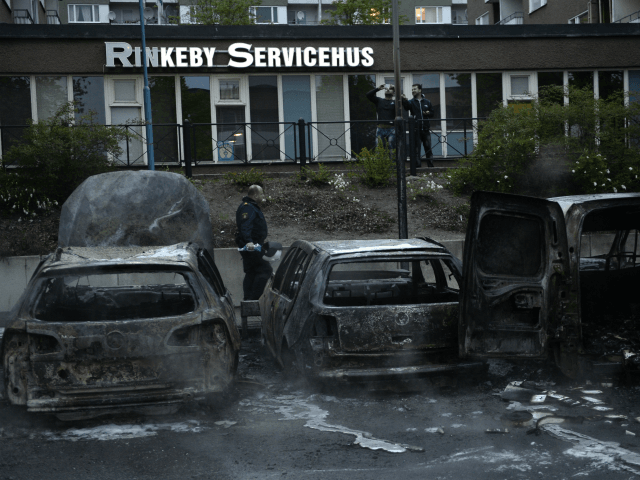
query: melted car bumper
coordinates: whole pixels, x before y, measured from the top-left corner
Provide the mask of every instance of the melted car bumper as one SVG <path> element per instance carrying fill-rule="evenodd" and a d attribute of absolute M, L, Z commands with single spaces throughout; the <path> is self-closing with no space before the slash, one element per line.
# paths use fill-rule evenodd
<path fill-rule="evenodd" d="M 486 365 L 482 362 L 472 362 L 470 363 L 435 364 L 399 367 L 344 368 L 328 370 L 322 370 L 316 373 L 317 378 L 322 379 L 342 381 L 376 381 L 403 380 L 413 378 L 427 377 L 438 374 L 452 373 L 456 374 L 465 373 L 478 373 L 482 372 L 486 369 Z"/>

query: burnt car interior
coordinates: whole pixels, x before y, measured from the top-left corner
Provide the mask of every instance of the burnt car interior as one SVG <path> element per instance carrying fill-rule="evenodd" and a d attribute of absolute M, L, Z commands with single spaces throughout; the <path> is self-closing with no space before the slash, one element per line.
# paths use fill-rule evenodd
<path fill-rule="evenodd" d="M 196 297 L 188 282 L 188 275 L 175 271 L 159 271 L 129 273 L 125 270 L 121 271 L 100 272 L 95 270 L 85 273 L 74 272 L 43 278 L 39 287 L 39 293 L 34 312 L 35 319 L 51 322 L 74 322 L 156 318 L 180 315 L 194 311 L 196 307 Z"/>
<path fill-rule="evenodd" d="M 458 280 L 455 276 L 448 260 L 433 259 L 417 259 L 399 262 L 379 261 L 361 261 L 337 263 L 332 266 L 324 291 L 324 304 L 332 306 L 347 307 L 390 305 L 421 304 L 457 302 L 459 294 Z"/>
<path fill-rule="evenodd" d="M 623 349 L 631 349 L 637 351 L 640 346 L 640 333 L 637 328 L 640 311 L 640 262 L 638 258 L 638 250 L 640 239 L 640 212 L 637 208 L 620 207 L 593 211 L 585 217 L 581 234 L 580 257 L 580 287 L 582 330 L 586 353 L 608 356 L 620 355 Z"/>

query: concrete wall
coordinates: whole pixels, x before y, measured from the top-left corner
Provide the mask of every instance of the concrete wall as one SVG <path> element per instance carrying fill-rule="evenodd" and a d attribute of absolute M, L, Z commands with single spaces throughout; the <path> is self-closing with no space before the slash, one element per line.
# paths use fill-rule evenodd
<path fill-rule="evenodd" d="M 10 310 L 23 292 L 41 258 L 40 256 L 26 256 L 22 257 L 7 257 L 0 261 L 0 311 Z M 233 296 L 234 304 L 238 307 L 243 297 L 242 290 L 242 282 L 244 275 L 240 256 L 236 249 L 216 249 L 215 254 L 215 261 L 225 284 Z M 457 258 L 462 258 L 463 248 L 463 240 L 442 242 Z M 274 272 L 278 267 L 280 262 L 273 262 Z"/>

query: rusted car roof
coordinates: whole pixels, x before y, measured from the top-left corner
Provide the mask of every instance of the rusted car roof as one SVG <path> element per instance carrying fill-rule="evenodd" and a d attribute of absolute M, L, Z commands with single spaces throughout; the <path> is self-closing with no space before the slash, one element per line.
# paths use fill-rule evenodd
<path fill-rule="evenodd" d="M 329 241 L 313 242 L 314 245 L 332 255 L 336 255 L 356 253 L 367 253 L 376 254 L 388 250 L 400 251 L 415 250 L 423 250 L 427 249 L 444 250 L 443 246 L 435 242 L 427 240 L 412 238 L 414 239 L 391 239 L 369 240 L 349 240 Z"/>
<path fill-rule="evenodd" d="M 160 247 L 139 246 L 127 247 L 122 246 L 104 247 L 71 247 L 60 250 L 60 255 L 57 251 L 48 261 L 50 267 L 58 267 L 79 266 L 83 264 L 89 264 L 93 266 L 116 263 L 122 265 L 148 263 L 161 264 L 171 264 L 177 262 L 189 263 L 192 267 L 197 265 L 196 253 L 190 243 L 181 243 L 173 245 Z"/>

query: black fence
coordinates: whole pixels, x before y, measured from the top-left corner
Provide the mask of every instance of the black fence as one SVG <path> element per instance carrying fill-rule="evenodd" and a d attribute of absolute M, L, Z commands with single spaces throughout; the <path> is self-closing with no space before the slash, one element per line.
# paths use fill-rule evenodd
<path fill-rule="evenodd" d="M 215 123 L 153 124 L 154 158 L 156 165 L 178 166 L 193 165 L 255 164 L 276 162 L 285 163 L 343 162 L 353 160 L 356 154 L 364 148 L 373 149 L 376 144 L 376 132 L 378 121 L 305 122 L 302 118 L 297 122 L 261 123 Z M 430 130 L 433 158 L 436 162 L 443 159 L 459 158 L 472 153 L 474 145 L 474 134 L 478 127 L 478 118 L 430 119 Z M 121 142 L 122 154 L 113 161 L 121 167 L 141 167 L 146 165 L 146 145 L 144 139 L 144 125 L 121 125 L 129 134 L 129 139 Z M 0 126 L 0 154 L 4 154 L 14 145 L 20 142 L 26 126 Z M 413 137 L 409 133 L 409 126 L 413 125 L 411 117 L 401 128 L 405 131 L 408 158 Z"/>

